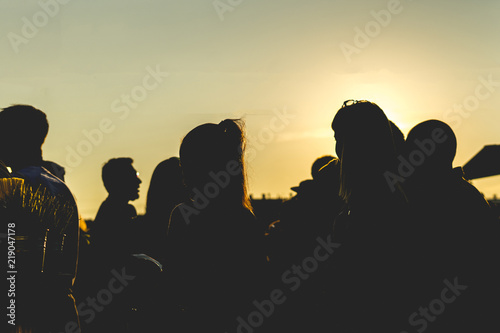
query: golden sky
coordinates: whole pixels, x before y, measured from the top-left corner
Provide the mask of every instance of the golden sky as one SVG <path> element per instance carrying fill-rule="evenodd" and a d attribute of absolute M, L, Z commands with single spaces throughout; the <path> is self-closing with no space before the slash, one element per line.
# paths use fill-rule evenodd
<path fill-rule="evenodd" d="M 82 215 L 92 219 L 106 195 L 100 176 L 101 166 L 111 157 L 132 156 L 143 181 L 140 199 L 133 204 L 143 212 L 148 184 L 155 166 L 162 160 L 177 155 L 180 141 L 189 130 L 202 123 L 241 117 L 245 118 L 251 153 L 249 160 L 250 190 L 257 198 L 262 194 L 289 196 L 291 187 L 310 176 L 310 166 L 316 157 L 334 153 L 334 140 L 330 125 L 336 111 L 346 99 L 368 99 L 378 104 L 406 135 L 415 124 L 428 119 L 440 119 L 450 124 L 457 134 L 458 148 L 455 166 L 463 165 L 486 144 L 500 144 L 500 43 L 500 2 L 495 0 L 469 1 L 392 0 L 388 1 L 308 0 L 192 0 L 188 1 L 142 0 L 80 0 L 0 1 L 0 107 L 18 103 L 31 104 L 45 111 L 49 117 L 50 129 L 44 149 L 44 158 L 62 164 L 68 169 L 67 182 L 77 198 Z M 500 192 L 500 175 L 472 182 L 488 197 Z"/>

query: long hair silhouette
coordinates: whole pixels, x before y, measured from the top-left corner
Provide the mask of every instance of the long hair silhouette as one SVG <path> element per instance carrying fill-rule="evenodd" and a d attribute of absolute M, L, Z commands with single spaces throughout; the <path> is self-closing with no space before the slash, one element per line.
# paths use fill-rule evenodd
<path fill-rule="evenodd" d="M 227 203 L 237 203 L 251 211 L 252 208 L 248 194 L 244 159 L 245 139 L 243 125 L 240 120 L 225 119 L 218 124 L 208 123 L 196 127 L 185 136 L 180 146 L 180 158 L 182 170 L 187 187 L 191 191 L 196 188 L 201 191 L 218 177 L 229 176 L 229 184 L 220 186 L 220 194 L 214 198 L 212 202 Z"/>
<path fill-rule="evenodd" d="M 182 178 L 182 173 L 180 165 L 180 159 L 177 157 L 172 157 L 159 163 L 156 167 L 152 175 L 147 195 L 146 206 L 146 215 L 153 218 L 166 215 L 167 213 L 167 223 L 168 221 L 168 217 L 172 209 L 178 204 L 185 200 L 185 187 Z"/>
<path fill-rule="evenodd" d="M 340 195 L 345 201 L 349 201 L 354 192 L 359 198 L 366 189 L 373 189 L 368 185 L 378 181 L 383 181 L 383 173 L 388 170 L 393 170 L 396 154 L 396 149 L 391 126 L 389 121 L 380 107 L 374 103 L 366 101 L 346 101 L 338 111 L 333 120 L 332 127 L 335 133 L 336 145 L 336 153 L 340 160 Z"/>

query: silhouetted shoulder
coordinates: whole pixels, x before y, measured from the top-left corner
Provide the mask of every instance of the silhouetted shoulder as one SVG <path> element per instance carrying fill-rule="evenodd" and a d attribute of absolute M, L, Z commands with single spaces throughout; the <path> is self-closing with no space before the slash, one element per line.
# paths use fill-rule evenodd
<path fill-rule="evenodd" d="M 29 166 L 18 171 L 14 174 L 26 180 L 33 186 L 43 185 L 54 195 L 62 196 L 73 201 L 74 201 L 73 197 L 69 189 L 64 182 L 52 174 L 44 168 L 39 166 Z"/>
<path fill-rule="evenodd" d="M 461 177 L 458 181 L 458 186 L 462 189 L 464 194 L 470 202 L 470 203 L 475 204 L 478 206 L 482 206 L 483 208 L 487 209 L 491 208 L 489 204 L 482 193 L 474 186 L 468 181 Z"/>

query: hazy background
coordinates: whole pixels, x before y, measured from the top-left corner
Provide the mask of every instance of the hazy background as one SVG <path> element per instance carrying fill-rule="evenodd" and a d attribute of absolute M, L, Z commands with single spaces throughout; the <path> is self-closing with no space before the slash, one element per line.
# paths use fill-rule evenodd
<path fill-rule="evenodd" d="M 250 163 L 250 189 L 256 198 L 263 193 L 285 197 L 290 195 L 290 188 L 310 176 L 310 166 L 316 157 L 334 153 L 334 140 L 330 125 L 334 114 L 346 99 L 367 99 L 377 103 L 405 134 L 417 123 L 432 118 L 447 121 L 455 130 L 459 143 L 455 166 L 463 165 L 486 144 L 500 144 L 500 42 L 500 2 L 496 0 L 466 1 L 403 0 L 399 1 L 305 0 L 172 0 L 55 1 L 0 1 L 0 108 L 16 103 L 31 104 L 48 113 L 50 129 L 44 148 L 44 158 L 67 166 L 67 182 L 76 197 L 83 217 L 93 218 L 106 195 L 100 176 L 101 167 L 110 157 L 131 156 L 143 182 L 140 199 L 133 203 L 143 213 L 151 173 L 162 159 L 178 155 L 179 142 L 189 130 L 204 122 L 219 122 L 225 118 L 244 117 L 253 153 Z M 500 191 L 500 175 L 472 182 L 489 198 Z M 293 115 L 272 132 L 276 112 Z M 169 72 L 156 81 L 149 77 L 148 71 Z M 84 134 L 93 134 L 93 144 Z"/>

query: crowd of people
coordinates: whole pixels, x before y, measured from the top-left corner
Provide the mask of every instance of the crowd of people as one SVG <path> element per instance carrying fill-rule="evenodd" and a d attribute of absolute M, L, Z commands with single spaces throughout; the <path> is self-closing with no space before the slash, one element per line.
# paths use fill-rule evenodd
<path fill-rule="evenodd" d="M 451 128 L 442 121 L 428 120 L 414 126 L 406 137 L 375 102 L 349 100 L 336 112 L 331 125 L 335 137 L 337 157 L 325 155 L 313 162 L 311 177 L 292 189 L 298 194 L 281 204 L 277 221 L 264 221 L 254 214 L 247 187 L 244 126 L 241 120 L 226 119 L 217 124 L 207 123 L 192 129 L 182 140 L 178 156 L 164 160 L 155 169 L 149 186 L 145 216 L 139 216 L 131 202 L 138 198 L 141 181 L 130 157 L 111 158 L 102 168 L 102 180 L 108 194 L 91 224 L 85 224 L 78 214 L 77 202 L 64 182 L 64 168 L 43 158 L 41 148 L 49 129 L 46 113 L 27 105 L 16 105 L 0 110 L 0 217 L 3 224 L 15 227 L 16 285 L 15 310 L 7 332 L 238 332 L 421 333 L 494 332 L 499 331 L 500 289 L 497 265 L 500 253 L 498 237 L 500 222 L 481 193 L 465 179 L 461 168 L 452 168 L 458 142 Z"/>

